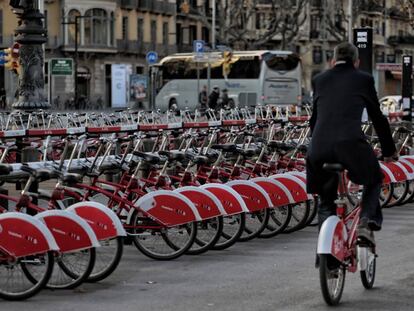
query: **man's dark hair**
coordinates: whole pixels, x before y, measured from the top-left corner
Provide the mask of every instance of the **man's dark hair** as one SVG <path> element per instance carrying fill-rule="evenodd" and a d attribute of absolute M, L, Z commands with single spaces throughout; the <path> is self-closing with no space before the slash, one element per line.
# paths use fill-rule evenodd
<path fill-rule="evenodd" d="M 334 50 L 334 60 L 337 61 L 346 61 L 353 62 L 353 63 L 359 59 L 359 54 L 358 50 L 356 46 L 352 44 L 347 42 L 344 42 L 337 45 Z"/>

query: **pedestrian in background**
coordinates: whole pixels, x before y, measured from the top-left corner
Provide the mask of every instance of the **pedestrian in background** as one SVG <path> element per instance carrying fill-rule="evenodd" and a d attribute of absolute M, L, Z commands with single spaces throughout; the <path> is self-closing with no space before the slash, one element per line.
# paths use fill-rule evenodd
<path fill-rule="evenodd" d="M 227 89 L 223 89 L 222 91 L 221 100 L 221 107 L 223 107 L 225 109 L 229 109 L 231 108 L 229 104 L 230 104 L 229 96 L 228 95 L 228 91 Z"/>
<path fill-rule="evenodd" d="M 0 108 L 2 109 L 6 109 L 7 104 L 6 99 L 6 92 L 4 88 L 1 88 L 0 91 Z"/>
<path fill-rule="evenodd" d="M 214 86 L 212 91 L 210 95 L 209 94 L 208 102 L 208 106 L 210 109 L 217 110 L 218 108 L 218 103 L 220 95 L 220 91 L 218 86 Z"/>
<path fill-rule="evenodd" d="M 208 102 L 207 86 L 205 84 L 199 94 L 199 102 L 201 110 L 203 111 L 207 108 Z"/>

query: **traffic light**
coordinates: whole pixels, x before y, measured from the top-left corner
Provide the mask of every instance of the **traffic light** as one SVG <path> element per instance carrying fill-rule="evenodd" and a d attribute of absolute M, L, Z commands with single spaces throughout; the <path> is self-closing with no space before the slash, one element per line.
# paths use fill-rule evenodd
<path fill-rule="evenodd" d="M 9 70 L 13 71 L 17 74 L 20 74 L 19 52 L 20 45 L 17 43 L 15 43 L 12 48 L 9 48 L 5 49 L 0 53 L 2 54 L 1 59 L 2 59 L 0 63 L 4 64 L 4 67 Z"/>
<path fill-rule="evenodd" d="M 223 54 L 223 66 L 222 64 L 223 72 L 223 76 L 224 76 L 226 80 L 229 74 L 230 74 L 231 68 L 232 56 L 233 56 L 231 51 L 224 51 Z"/>

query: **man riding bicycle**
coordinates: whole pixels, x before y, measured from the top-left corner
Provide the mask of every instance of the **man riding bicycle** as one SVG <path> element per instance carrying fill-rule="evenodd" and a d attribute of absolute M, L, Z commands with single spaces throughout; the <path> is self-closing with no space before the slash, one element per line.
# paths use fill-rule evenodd
<path fill-rule="evenodd" d="M 382 179 L 382 173 L 376 156 L 373 150 L 366 140 L 361 125 L 362 115 L 365 108 L 373 124 L 381 145 L 382 153 L 385 161 L 392 161 L 398 157 L 388 121 L 381 112 L 373 77 L 369 74 L 358 70 L 359 63 L 358 49 L 350 43 L 341 43 L 335 48 L 332 68 L 316 76 L 312 81 L 313 95 L 313 114 L 310 120 L 312 138 L 307 157 L 307 188 L 309 193 L 315 193 L 319 195 L 319 228 L 330 215 L 336 215 L 336 208 L 335 201 L 337 197 L 338 181 L 338 175 L 323 169 L 323 163 L 341 163 L 348 172 L 348 176 L 352 182 L 364 186 L 361 203 L 361 219 L 358 228 L 358 238 L 363 239 L 371 243 L 375 244 L 372 231 L 380 231 L 383 219 L 379 201 Z"/>

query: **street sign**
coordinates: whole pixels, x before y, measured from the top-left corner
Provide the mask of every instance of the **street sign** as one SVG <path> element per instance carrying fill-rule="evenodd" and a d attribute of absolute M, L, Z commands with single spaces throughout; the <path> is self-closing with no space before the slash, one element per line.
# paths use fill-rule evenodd
<path fill-rule="evenodd" d="M 373 52 L 372 54 L 373 48 L 373 28 L 360 28 L 358 29 L 354 29 L 354 45 L 358 48 L 359 54 L 360 64 L 359 69 L 366 72 L 372 74 Z"/>
<path fill-rule="evenodd" d="M 63 59 L 51 59 L 50 64 L 50 69 L 51 75 L 57 75 L 68 76 L 73 75 L 73 59 L 65 58 L 61 58 Z"/>
<path fill-rule="evenodd" d="M 156 63 L 157 63 L 158 59 L 158 53 L 154 51 L 151 51 L 147 53 L 146 56 L 147 63 L 150 65 L 152 65 Z"/>
<path fill-rule="evenodd" d="M 194 53 L 195 53 L 199 54 L 204 53 L 205 42 L 202 40 L 194 40 L 193 43 L 193 49 Z"/>

